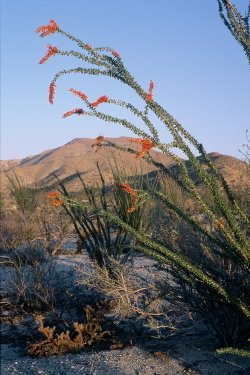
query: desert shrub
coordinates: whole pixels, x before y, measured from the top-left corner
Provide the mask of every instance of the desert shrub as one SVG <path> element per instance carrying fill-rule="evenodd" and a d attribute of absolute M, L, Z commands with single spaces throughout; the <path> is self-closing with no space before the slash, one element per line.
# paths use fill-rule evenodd
<path fill-rule="evenodd" d="M 186 222 L 175 212 L 174 214 L 163 205 L 157 205 L 158 208 L 154 214 L 152 239 L 165 248 L 171 249 L 177 254 L 183 255 L 190 260 L 193 265 L 197 265 L 218 280 L 230 293 L 240 299 L 249 303 L 249 283 L 248 270 L 240 266 L 231 258 L 221 256 L 220 248 L 201 232 L 190 230 L 190 225 Z M 243 315 L 237 308 L 219 298 L 215 298 L 215 294 L 213 290 L 198 282 L 194 283 L 190 280 L 190 275 L 183 272 L 183 270 L 177 266 L 172 265 L 168 271 L 173 276 L 173 280 L 176 286 L 173 290 L 176 300 L 183 301 L 192 307 L 193 314 L 202 315 L 210 326 L 223 345 L 236 345 L 240 342 L 247 342 L 249 335 L 249 321 L 248 317 Z M 195 207 L 185 201 L 191 217 L 197 218 L 211 235 L 215 235 L 219 238 L 222 238 L 219 227 L 209 221 L 207 215 L 201 212 L 196 212 Z M 162 293 L 163 298 L 169 294 L 169 287 L 161 281 L 158 286 Z M 168 185 L 168 189 L 171 189 L 171 185 Z"/>
<path fill-rule="evenodd" d="M 92 47 L 59 28 L 55 21 L 51 21 L 49 25 L 42 26 L 36 30 L 43 36 L 58 32 L 77 44 L 81 51 L 63 51 L 56 48 L 48 51 L 41 62 L 45 62 L 52 54 L 71 56 L 91 64 L 91 68 L 81 67 L 60 71 L 54 77 L 49 88 L 49 102 L 54 103 L 56 82 L 62 76 L 69 73 L 96 75 L 114 78 L 131 88 L 142 101 L 143 107 L 139 109 L 132 103 L 114 99 L 104 95 L 91 102 L 86 94 L 78 90 L 70 89 L 71 92 L 82 100 L 87 110 L 79 108 L 66 112 L 63 117 L 74 115 L 94 116 L 99 119 L 121 125 L 131 130 L 138 138 L 132 138 L 131 142 L 141 145 L 140 151 L 117 145 L 101 136 L 97 138 L 98 146 L 111 147 L 134 154 L 137 159 L 143 158 L 157 168 L 163 174 L 170 178 L 194 201 L 200 216 L 194 215 L 177 202 L 176 204 L 168 192 L 161 192 L 149 187 L 145 190 L 136 191 L 126 182 L 123 189 L 133 201 L 133 213 L 145 198 L 159 202 L 174 213 L 198 238 L 200 256 L 196 256 L 197 252 L 195 247 L 192 254 L 176 250 L 169 242 L 163 243 L 156 240 L 148 233 L 144 233 L 138 228 L 134 228 L 122 218 L 110 211 L 104 206 L 97 206 L 90 198 L 84 203 L 70 197 L 64 191 L 64 204 L 69 211 L 73 209 L 83 215 L 87 210 L 106 221 L 111 221 L 134 237 L 134 248 L 156 259 L 162 263 L 170 265 L 173 273 L 182 290 L 193 291 L 188 301 L 201 311 L 214 329 L 221 342 L 228 345 L 243 344 L 248 340 L 246 332 L 249 326 L 249 288 L 247 288 L 249 277 L 249 242 L 246 236 L 249 220 L 245 210 L 241 206 L 222 175 L 206 152 L 202 144 L 195 139 L 170 113 L 154 100 L 154 83 L 150 81 L 148 91 L 141 87 L 125 66 L 120 54 L 111 48 L 105 47 Z M 104 103 L 126 109 L 143 122 L 143 128 L 138 126 L 138 122 L 107 114 L 99 109 Z M 154 147 L 172 159 L 173 163 L 177 164 L 177 174 L 163 164 L 155 160 L 149 152 Z M 161 141 L 157 130 L 153 123 L 154 115 L 165 125 L 171 138 L 168 144 Z M 238 17 L 242 32 L 248 32 L 242 17 Z M 188 164 L 179 157 L 177 151 L 181 151 L 188 160 Z M 228 1 L 224 3 L 227 8 L 232 4 Z M 198 187 L 203 184 L 203 195 Z M 230 21 L 234 23 L 232 12 Z M 210 320 L 210 311 L 214 314 Z M 243 39 L 240 43 L 245 46 Z"/>
<path fill-rule="evenodd" d="M 39 189 L 28 187 L 24 180 L 14 172 L 11 173 L 13 174 L 6 174 L 9 181 L 9 190 L 10 194 L 15 201 L 17 207 L 20 212 L 24 213 L 28 211 L 29 212 L 33 212 L 36 208 L 38 204 L 38 197 Z"/>
<path fill-rule="evenodd" d="M 1 250 L 6 250 L 14 248 L 20 246 L 25 243 L 32 241 L 32 239 L 37 238 L 37 228 L 36 224 L 32 221 L 28 220 L 26 215 L 25 215 L 19 211 L 15 210 L 11 211 L 9 210 L 4 212 L 1 216 L 1 225 L 0 242 L 0 246 Z"/>
<path fill-rule="evenodd" d="M 73 232 L 73 227 L 70 219 L 68 215 L 66 215 L 64 210 L 59 208 L 56 209 L 49 204 L 47 199 L 44 195 L 44 200 L 42 201 L 40 206 L 34 219 L 40 231 L 40 239 L 43 243 L 46 250 L 52 255 L 56 255 L 58 251 L 62 249 L 64 243 L 66 243 Z"/>
<path fill-rule="evenodd" d="M 82 177 L 78 174 L 80 180 L 81 180 L 85 195 L 86 200 L 93 207 L 82 209 L 81 207 L 64 205 L 65 209 L 72 221 L 78 234 L 84 248 L 88 252 L 90 259 L 97 263 L 100 267 L 105 267 L 111 275 L 112 273 L 112 259 L 121 263 L 125 263 L 130 255 L 133 248 L 134 241 L 129 232 L 114 224 L 112 220 L 102 217 L 95 211 L 100 208 L 117 214 L 129 225 L 137 230 L 146 230 L 148 224 L 145 219 L 145 203 L 141 203 L 140 207 L 133 211 L 134 205 L 134 199 L 127 195 L 125 191 L 120 187 L 121 183 L 129 179 L 125 172 L 121 173 L 121 170 L 116 163 L 112 168 L 112 181 L 113 185 L 108 186 L 104 179 L 101 171 L 97 165 L 99 173 L 101 186 L 95 187 L 87 187 Z M 141 178 L 133 182 L 134 189 L 141 188 L 145 181 Z M 70 199 L 70 195 L 65 186 L 61 182 L 62 193 Z"/>
<path fill-rule="evenodd" d="M 56 281 L 59 277 L 55 273 L 55 264 L 44 249 L 38 246 L 34 246 L 30 245 L 18 250 L 9 251 L 7 256 L 1 257 L 2 266 L 9 267 L 9 291 L 3 291 L 12 306 L 12 313 L 16 313 L 18 311 L 22 313 L 27 312 L 32 312 L 54 310 Z"/>
<path fill-rule="evenodd" d="M 112 259 L 111 261 L 113 273 L 111 275 L 105 267 L 101 267 L 95 263 L 93 269 L 89 270 L 83 270 L 78 267 L 79 277 L 78 284 L 86 286 L 92 290 L 96 290 L 105 296 L 106 300 L 110 301 L 111 311 L 112 315 L 115 316 L 116 323 L 121 323 L 128 320 L 135 330 L 144 329 L 159 333 L 164 329 L 167 329 L 168 334 L 176 329 L 178 319 L 176 315 L 176 309 L 173 305 L 162 300 L 162 292 L 157 285 L 157 276 L 152 277 L 150 282 L 146 275 L 151 273 L 145 267 L 137 268 L 133 267 L 133 261 L 123 265 Z M 155 271 L 154 267 L 150 267 L 151 271 Z M 143 272 L 139 271 L 143 268 Z M 173 317 L 175 314 L 175 320 Z"/>
<path fill-rule="evenodd" d="M 67 240 L 69 235 L 72 231 L 72 227 L 68 215 L 65 215 L 64 210 L 56 209 L 50 206 L 43 193 L 39 199 L 39 203 L 34 211 L 24 211 L 17 209 L 11 209 L 4 208 L 0 219 L 1 228 L 0 239 L 0 251 L 6 251 L 18 248 L 21 246 L 25 246 L 38 243 L 46 249 L 48 253 L 55 254 L 62 247 L 63 243 Z"/>
<path fill-rule="evenodd" d="M 7 252 L 6 255 L 10 262 L 12 262 L 20 267 L 29 266 L 29 265 L 34 266 L 38 263 L 42 263 L 47 261 L 49 257 L 49 255 L 47 251 L 40 245 L 36 243 L 31 244 L 27 245 L 20 246 L 19 248 L 13 249 Z"/>

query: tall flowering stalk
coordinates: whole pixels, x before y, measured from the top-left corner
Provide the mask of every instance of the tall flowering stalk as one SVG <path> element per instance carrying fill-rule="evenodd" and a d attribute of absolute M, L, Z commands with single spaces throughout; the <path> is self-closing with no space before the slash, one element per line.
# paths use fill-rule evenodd
<path fill-rule="evenodd" d="M 136 143 L 141 144 L 142 148 L 141 151 L 140 151 L 136 154 L 136 158 L 141 158 L 145 155 L 153 148 L 154 144 L 152 140 L 148 139 L 131 139 L 130 142 L 132 143 Z"/>
<path fill-rule="evenodd" d="M 59 51 L 57 47 L 50 45 L 48 45 L 48 50 L 45 55 L 39 62 L 41 64 L 45 63 L 50 57 L 55 55 L 59 53 Z"/>
<path fill-rule="evenodd" d="M 145 97 L 146 101 L 152 101 L 153 99 L 153 92 L 155 85 L 153 81 L 151 80 L 149 84 L 149 88 L 147 93 Z"/>
<path fill-rule="evenodd" d="M 50 86 L 49 87 L 49 101 L 52 105 L 54 103 L 54 99 L 56 86 L 55 82 L 51 82 Z"/>
<path fill-rule="evenodd" d="M 59 30 L 59 28 L 55 20 L 50 20 L 49 24 L 41 26 L 36 29 L 36 32 L 40 34 L 41 37 L 44 37 L 53 34 L 57 31 Z"/>
<path fill-rule="evenodd" d="M 97 144 L 102 147 L 112 147 L 134 154 L 136 158 L 142 158 L 159 169 L 161 173 L 174 180 L 196 203 L 207 219 L 205 221 L 195 217 L 181 207 L 173 203 L 170 196 L 152 189 L 147 190 L 148 197 L 158 201 L 166 207 L 173 211 L 195 231 L 200 233 L 210 245 L 210 251 L 221 261 L 233 261 L 236 268 L 248 273 L 250 264 L 249 243 L 245 235 L 250 222 L 244 210 L 239 204 L 224 178 L 200 143 L 165 109 L 154 100 L 154 91 L 155 85 L 153 81 L 149 81 L 149 87 L 146 91 L 135 79 L 125 66 L 119 53 L 108 47 L 92 47 L 59 28 L 55 30 L 77 44 L 81 52 L 59 50 L 58 55 L 72 56 L 84 62 L 92 64 L 91 68 L 83 67 L 74 68 L 57 72 L 50 85 L 50 102 L 54 102 L 54 90 L 56 83 L 60 77 L 71 73 L 97 76 L 101 75 L 116 79 L 134 90 L 144 103 L 143 109 L 138 108 L 131 103 L 111 98 L 105 94 L 100 97 L 93 102 L 89 100 L 87 95 L 75 89 L 69 90 L 82 100 L 84 108 L 73 109 L 65 113 L 62 117 L 67 117 L 75 114 L 87 116 L 93 116 L 104 121 L 124 126 L 133 132 L 139 138 L 132 138 L 131 143 L 141 144 L 141 151 L 117 145 L 102 138 Z M 250 317 L 250 312 L 247 306 L 247 298 L 245 294 L 238 295 L 230 286 L 230 280 L 218 275 L 213 269 L 207 269 L 201 260 L 196 259 L 195 264 L 191 258 L 175 251 L 170 247 L 165 247 L 154 241 L 145 234 L 140 233 L 125 223 L 121 219 L 102 209 L 97 212 L 109 218 L 132 234 L 140 244 L 140 250 L 162 262 L 168 263 L 180 270 L 186 283 L 197 289 L 197 293 L 206 294 L 207 290 L 215 298 L 222 299 L 226 306 L 230 306 L 245 316 Z M 133 113 L 135 119 L 139 118 L 146 125 L 143 129 L 134 122 L 102 112 L 102 103 L 124 108 Z M 157 149 L 164 154 L 172 158 L 173 162 L 178 165 L 178 175 L 154 159 L 150 153 L 152 148 Z M 151 119 L 151 114 L 156 115 L 167 128 L 172 138 L 167 145 L 160 140 L 158 132 Z M 193 175 L 206 186 L 206 197 L 202 196 L 196 185 Z M 175 149 L 182 151 L 192 166 L 192 175 L 186 162 L 176 155 Z M 137 200 L 128 187 L 124 183 L 122 188 L 134 197 L 133 206 L 129 209 L 132 213 L 136 208 Z M 66 204 L 80 207 L 84 204 L 68 199 Z M 212 226 L 218 228 L 215 232 L 208 230 L 207 220 Z M 47 29 L 43 27 L 37 28 L 45 34 Z M 213 204 L 209 204 L 208 195 L 212 200 Z M 201 156 L 197 159 L 194 150 Z"/>

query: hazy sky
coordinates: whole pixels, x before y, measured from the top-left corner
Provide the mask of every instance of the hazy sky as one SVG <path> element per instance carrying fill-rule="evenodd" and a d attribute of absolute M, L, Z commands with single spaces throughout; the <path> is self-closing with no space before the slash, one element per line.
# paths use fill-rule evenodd
<path fill-rule="evenodd" d="M 132 135 L 128 131 L 120 126 L 103 122 L 99 120 L 82 116 L 74 116 L 62 120 L 62 114 L 68 110 L 81 106 L 80 100 L 67 91 L 71 87 L 86 92 L 93 101 L 102 94 L 113 98 L 131 100 L 134 104 L 142 105 L 129 90 L 117 81 L 112 80 L 73 75 L 65 76 L 57 83 L 57 91 L 54 106 L 48 103 L 48 87 L 55 73 L 61 69 L 80 66 L 81 61 L 62 56 L 51 57 L 45 64 L 39 66 L 38 61 L 45 53 L 48 44 L 52 44 L 63 50 L 77 49 L 75 44 L 58 34 L 41 39 L 34 31 L 37 27 L 48 23 L 50 19 L 55 19 L 61 28 L 95 47 L 100 46 L 109 46 L 119 51 L 127 67 L 146 90 L 151 79 L 155 82 L 155 99 L 169 111 L 188 130 L 204 145 L 208 152 L 214 151 L 242 157 L 238 151 L 245 140 L 245 132 L 249 125 L 249 76 L 247 60 L 240 46 L 233 38 L 220 19 L 216 0 L 94 0 L 2 0 L 1 12 L 2 16 L 2 80 L 1 159 L 20 158 L 62 145 L 75 138 L 82 137 L 113 136 Z M 244 15 L 247 8 L 248 0 L 234 0 Z M 168 132 L 160 127 L 161 135 L 164 141 L 168 141 Z M 105 109 L 114 112 L 112 108 L 106 105 Z"/>

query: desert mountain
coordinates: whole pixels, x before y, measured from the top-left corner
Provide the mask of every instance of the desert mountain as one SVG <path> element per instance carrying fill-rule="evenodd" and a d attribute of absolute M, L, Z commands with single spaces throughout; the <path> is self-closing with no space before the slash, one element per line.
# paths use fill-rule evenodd
<path fill-rule="evenodd" d="M 0 161 L 1 185 L 1 189 L 5 191 L 8 181 L 6 174 L 11 175 L 13 171 L 24 180 L 27 185 L 32 186 L 43 186 L 53 185 L 56 181 L 55 175 L 66 183 L 69 187 L 77 190 L 79 184 L 79 180 L 76 174 L 78 172 L 84 176 L 84 180 L 88 183 L 93 183 L 98 178 L 97 161 L 103 174 L 106 176 L 110 174 L 110 168 L 109 163 L 115 159 L 119 165 L 123 166 L 128 174 L 148 173 L 155 168 L 142 160 L 137 160 L 134 155 L 119 151 L 113 148 L 101 148 L 97 150 L 92 147 L 94 140 L 89 138 L 77 138 L 62 146 L 54 149 L 48 150 L 36 155 L 30 156 L 20 160 Z M 108 138 L 106 139 L 124 146 L 140 150 L 140 145 L 132 145 L 128 137 L 120 137 L 118 138 Z M 168 165 L 172 164 L 172 160 L 159 152 L 152 150 L 152 154 L 156 160 Z"/>
<path fill-rule="evenodd" d="M 241 191 L 245 191 L 250 188 L 250 171 L 249 166 L 243 161 L 231 156 L 225 155 L 215 152 L 209 154 L 210 158 L 217 168 L 222 174 L 229 185 L 232 189 L 239 192 Z M 198 184 L 202 184 L 194 171 L 190 161 L 185 161 L 186 166 L 192 179 Z M 204 161 L 202 156 L 198 157 L 199 162 L 203 164 L 204 169 L 210 170 Z M 170 167 L 172 171 L 178 174 L 179 170 L 178 166 L 172 165 Z"/>
<path fill-rule="evenodd" d="M 67 185 L 71 189 L 75 191 L 81 186 L 78 179 L 77 172 L 81 173 L 87 183 L 92 184 L 98 179 L 97 161 L 102 172 L 107 178 L 110 174 L 110 165 L 115 159 L 118 164 L 124 167 L 126 171 L 129 175 L 146 174 L 154 171 L 155 168 L 142 160 L 135 159 L 134 155 L 119 151 L 113 148 L 101 148 L 97 150 L 91 146 L 95 140 L 88 138 L 77 138 L 62 146 L 49 150 L 36 155 L 30 156 L 20 160 L 10 160 L 0 161 L 1 185 L 1 190 L 5 191 L 8 185 L 8 180 L 6 175 L 14 172 L 23 179 L 27 185 L 43 187 L 53 185 L 57 181 L 55 175 Z M 250 187 L 249 171 L 245 163 L 237 158 L 216 153 L 211 153 L 210 156 L 217 167 L 222 173 L 229 184 L 236 189 L 240 188 L 245 190 Z M 173 169 L 178 171 L 178 169 L 173 163 L 172 159 L 155 150 L 151 150 L 151 155 L 158 161 Z M 109 140 L 120 145 L 140 150 L 140 145 L 135 145 L 130 143 L 128 137 L 121 137 L 117 138 L 106 138 Z M 191 165 L 186 161 L 188 169 L 191 169 Z"/>

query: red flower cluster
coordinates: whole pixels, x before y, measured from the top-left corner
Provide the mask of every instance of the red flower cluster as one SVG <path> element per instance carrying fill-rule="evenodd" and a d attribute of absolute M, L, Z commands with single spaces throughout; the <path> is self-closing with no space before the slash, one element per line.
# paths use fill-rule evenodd
<path fill-rule="evenodd" d="M 136 154 L 136 158 L 140 158 L 144 156 L 146 153 L 150 151 L 150 150 L 154 145 L 153 141 L 152 141 L 148 139 L 130 139 L 130 142 L 133 143 L 138 143 L 142 145 L 142 149 Z"/>
<path fill-rule="evenodd" d="M 64 200 L 60 198 L 60 193 L 56 191 L 52 192 L 47 194 L 47 198 L 50 199 L 50 204 L 54 206 L 59 206 L 63 204 L 64 202 Z"/>
<path fill-rule="evenodd" d="M 105 140 L 104 136 L 98 136 L 96 139 L 94 144 L 92 144 L 92 147 L 96 147 L 94 146 L 100 147 L 104 141 Z"/>
<path fill-rule="evenodd" d="M 62 117 L 65 118 L 70 116 L 74 114 L 79 114 L 77 115 L 83 114 L 83 110 L 81 108 L 77 108 L 72 110 L 71 110 L 65 113 L 64 113 Z"/>
<path fill-rule="evenodd" d="M 226 5 L 229 9 L 232 8 L 233 8 L 233 7 L 230 1 L 228 0 L 226 0 Z"/>
<path fill-rule="evenodd" d="M 145 97 L 146 100 L 148 101 L 152 101 L 153 99 L 153 92 L 155 85 L 153 81 L 151 80 L 149 84 L 149 87 L 148 92 Z"/>
<path fill-rule="evenodd" d="M 127 211 L 130 213 L 135 211 L 137 207 L 136 204 L 136 200 L 135 202 L 130 208 L 129 207 Z"/>
<path fill-rule="evenodd" d="M 59 30 L 59 26 L 57 25 L 56 21 L 52 20 L 49 21 L 51 22 L 47 25 L 42 26 L 38 27 L 35 31 L 38 33 L 40 33 L 40 36 L 43 37 L 53 34 L 57 31 Z"/>
<path fill-rule="evenodd" d="M 39 61 L 39 64 L 42 64 L 46 62 L 49 58 L 50 57 L 57 54 L 59 51 L 57 47 L 50 45 L 48 45 L 48 50 L 44 57 Z"/>
<path fill-rule="evenodd" d="M 136 193 L 133 188 L 127 183 L 123 183 L 118 185 L 120 187 L 129 194 L 134 197 L 138 196 L 137 195 L 137 191 Z"/>
<path fill-rule="evenodd" d="M 68 90 L 74 94 L 74 95 L 78 96 L 83 100 L 87 100 L 88 98 L 88 96 L 84 93 L 80 91 L 76 90 L 72 88 Z"/>
<path fill-rule="evenodd" d="M 113 49 L 112 54 L 113 56 L 117 58 L 120 58 L 120 53 L 114 50 Z"/>
<path fill-rule="evenodd" d="M 217 223 L 217 227 L 221 229 L 223 229 L 225 226 L 225 222 L 222 218 L 218 220 Z"/>
<path fill-rule="evenodd" d="M 109 98 L 106 96 L 102 96 L 98 98 L 95 102 L 91 103 L 90 102 L 91 107 L 96 107 L 100 104 L 103 103 L 108 102 Z"/>
<path fill-rule="evenodd" d="M 52 105 L 54 102 L 54 98 L 56 85 L 54 81 L 52 82 L 51 83 L 49 87 L 49 101 Z"/>
<path fill-rule="evenodd" d="M 138 201 L 138 199 L 137 192 L 127 183 L 123 183 L 118 185 L 120 187 L 132 197 L 132 206 L 128 208 L 128 212 L 130 213 L 136 210 L 137 206 L 136 205 Z"/>
<path fill-rule="evenodd" d="M 50 198 L 55 198 L 59 197 L 60 193 L 56 191 L 52 192 L 47 194 L 47 198 L 52 199 Z"/>

